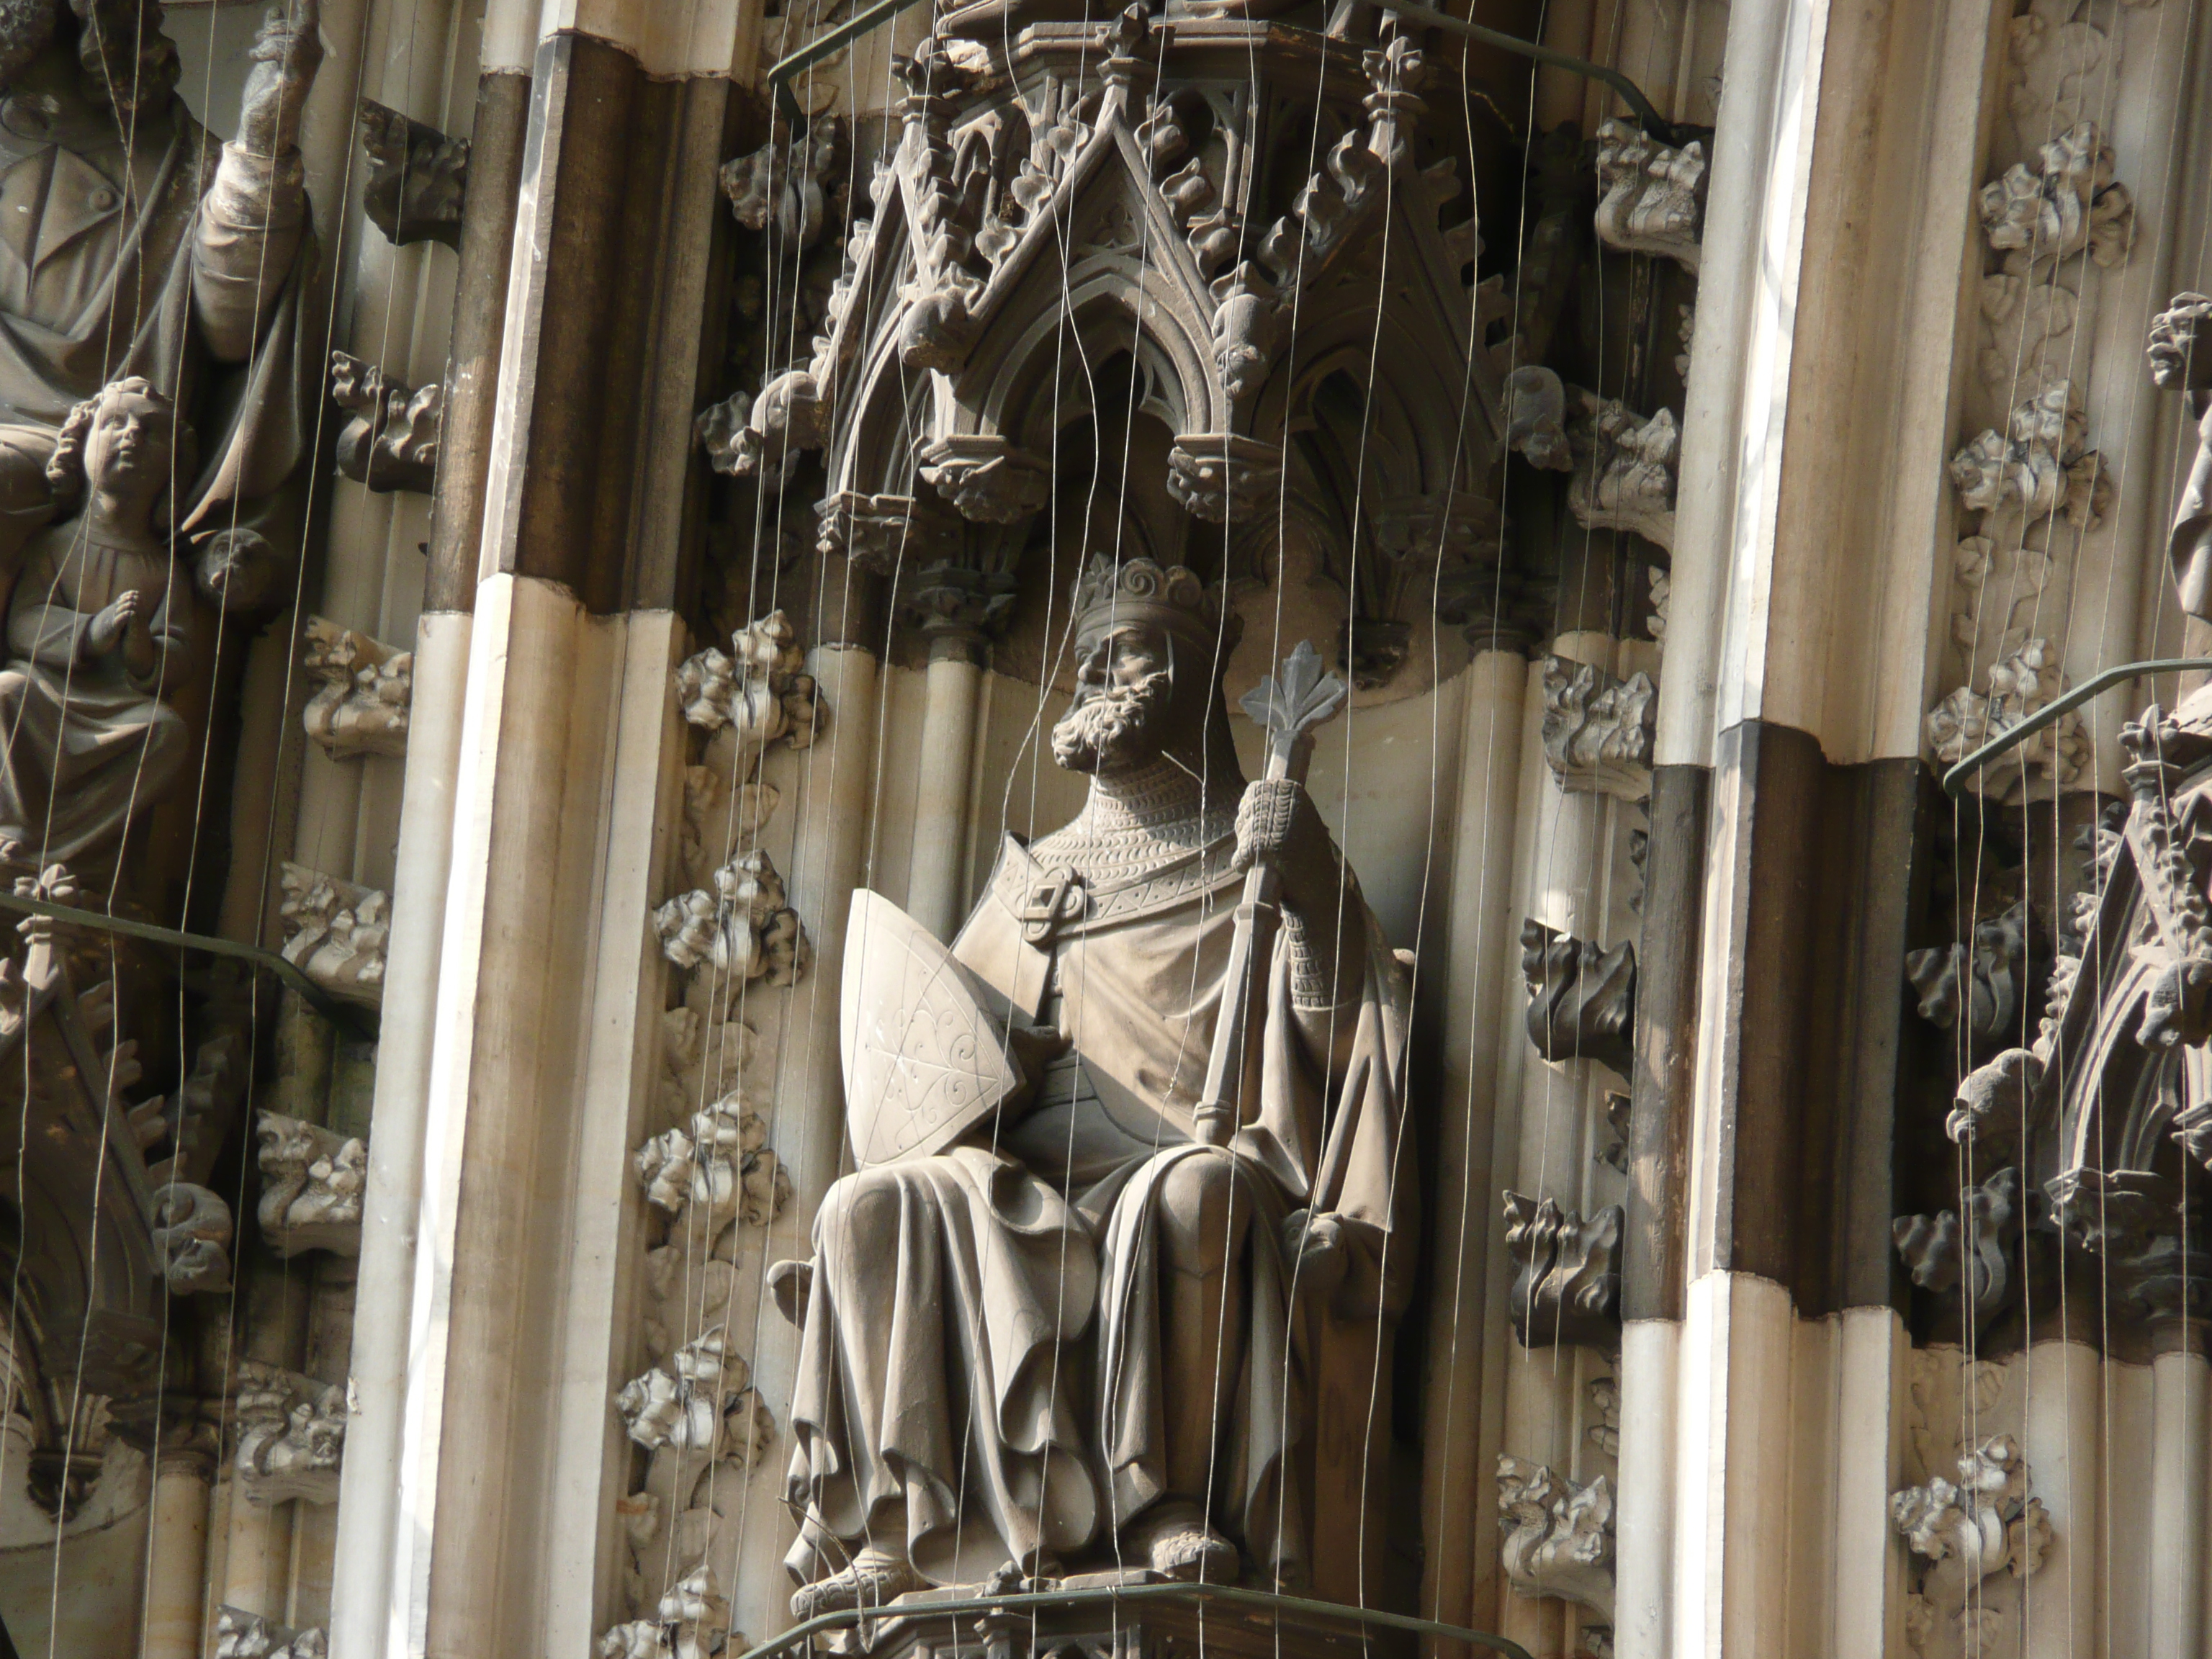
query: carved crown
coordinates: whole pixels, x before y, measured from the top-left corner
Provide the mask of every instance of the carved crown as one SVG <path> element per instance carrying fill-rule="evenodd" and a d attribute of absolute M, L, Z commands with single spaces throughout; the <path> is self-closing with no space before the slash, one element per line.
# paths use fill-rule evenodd
<path fill-rule="evenodd" d="M 1150 558 L 1136 557 L 1116 561 L 1111 555 L 1094 555 L 1079 583 L 1076 599 L 1077 630 L 1097 618 L 1140 621 L 1210 645 L 1225 632 L 1231 646 L 1239 629 L 1237 619 L 1231 614 L 1224 631 L 1221 591 L 1208 588 L 1194 571 L 1183 566 L 1164 567 Z"/>

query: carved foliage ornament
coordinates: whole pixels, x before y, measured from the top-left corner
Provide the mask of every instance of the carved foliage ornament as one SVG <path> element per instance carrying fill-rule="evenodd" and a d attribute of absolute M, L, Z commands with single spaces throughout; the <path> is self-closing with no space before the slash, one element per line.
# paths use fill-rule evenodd
<path fill-rule="evenodd" d="M 2049 1516 L 2040 1500 L 2027 1495 L 2029 1474 L 2017 1443 L 2008 1434 L 1984 1440 L 1957 1460 L 1958 1483 L 1939 1478 L 1894 1492 L 1890 1500 L 1890 1522 L 1916 1559 L 1920 1594 L 1939 1607 L 1955 1613 L 1965 1609 L 1984 1579 L 2002 1571 L 2023 1580 L 2039 1570 L 2053 1537 Z"/>
<path fill-rule="evenodd" d="M 733 1093 L 690 1115 L 689 1132 L 673 1128 L 647 1140 L 636 1154 L 635 1165 L 650 1202 L 690 1228 L 702 1226 L 709 1243 L 732 1221 L 763 1226 L 781 1212 L 792 1196 L 792 1184 L 774 1151 L 766 1146 L 767 1121 Z"/>
<path fill-rule="evenodd" d="M 1618 399 L 1601 398 L 1577 387 L 1571 395 L 1573 418 L 1568 433 L 1575 468 L 1568 489 L 1569 507 L 1583 528 L 1629 531 L 1662 548 L 1672 549 L 1680 434 L 1672 410 L 1662 408 L 1648 418 L 1637 414 Z"/>
<path fill-rule="evenodd" d="M 774 222 L 784 247 L 812 248 L 821 239 L 836 185 L 845 179 L 852 160 L 847 124 L 842 117 L 827 116 L 811 121 L 805 132 L 794 137 L 785 121 L 776 120 L 769 144 L 724 164 L 718 179 L 738 223 L 750 231 L 763 232 Z"/>
<path fill-rule="evenodd" d="M 795 912 L 787 904 L 785 885 L 765 850 L 757 848 L 734 856 L 714 873 L 713 890 L 695 890 L 675 896 L 654 910 L 653 922 L 665 957 L 676 966 L 696 975 L 705 969 L 727 1000 L 748 981 L 764 977 L 771 987 L 794 985 L 811 963 L 811 945 Z"/>
<path fill-rule="evenodd" d="M 827 715 L 817 697 L 815 678 L 803 672 L 805 657 L 786 614 L 780 609 L 733 633 L 729 654 L 710 646 L 680 664 L 675 682 L 680 709 L 690 724 L 733 745 L 731 769 L 738 779 L 749 778 L 762 751 L 775 744 L 801 750 L 811 745 Z"/>
<path fill-rule="evenodd" d="M 158 1188 L 154 1198 L 152 1240 L 157 1266 L 171 1294 L 223 1294 L 232 1287 L 229 1247 L 234 1237 L 234 1222 L 227 1203 L 212 1189 L 192 1183 L 173 1181 Z"/>
<path fill-rule="evenodd" d="M 435 381 L 416 389 L 387 374 L 382 368 L 341 351 L 332 351 L 331 397 L 349 416 L 337 437 L 336 459 L 340 473 L 378 493 L 406 490 L 428 494 L 434 486 L 442 426 L 443 386 Z"/>
<path fill-rule="evenodd" d="M 365 98 L 359 104 L 359 130 L 369 166 L 363 198 L 365 214 L 396 246 L 428 239 L 458 250 L 471 148 L 469 138 L 450 139 L 438 130 Z"/>
<path fill-rule="evenodd" d="M 1923 718 L 1923 733 L 1936 763 L 1948 768 L 2031 715 L 2068 689 L 2057 647 L 2048 640 L 2033 637 L 1989 669 L 1984 693 L 1963 685 L 1951 692 Z M 2087 763 L 2089 745 L 2076 714 L 2070 712 L 1968 775 L 1967 786 L 1981 794 L 2001 799 L 2016 797 L 2038 776 L 2052 779 L 2061 788 L 2073 786 Z"/>
<path fill-rule="evenodd" d="M 1633 802 L 1649 799 L 1656 730 L 1656 688 L 1648 674 L 1639 672 L 1623 680 L 1593 665 L 1551 655 L 1546 659 L 1543 687 L 1545 709 L 1540 734 L 1546 759 L 1560 789 L 1571 793 L 1601 793 Z"/>
<path fill-rule="evenodd" d="M 287 862 L 281 869 L 283 895 L 279 913 L 287 937 L 281 953 L 336 998 L 372 1007 L 380 1005 L 390 923 L 390 900 L 386 894 Z"/>
<path fill-rule="evenodd" d="M 2100 454 L 2087 447 L 2087 424 L 2081 392 L 2069 380 L 2055 377 L 2037 386 L 2010 411 L 2007 434 L 1987 429 L 1953 456 L 1948 469 L 1962 508 L 1980 513 L 2014 512 L 2031 521 L 2062 514 L 2069 524 L 2087 532 L 2100 528 L 2109 509 L 2112 486 Z"/>
<path fill-rule="evenodd" d="M 1968 1033 L 1978 1039 L 2001 1038 L 2019 1029 L 2024 998 L 2028 936 L 2027 903 L 2023 899 L 1996 916 L 1983 918 L 1973 925 L 1972 947 L 1962 942 L 1909 952 L 1905 959 L 1905 976 L 1918 995 L 1920 1016 L 1945 1030 L 1955 1028 L 1964 1015 Z"/>
<path fill-rule="evenodd" d="M 296 1499 L 320 1506 L 337 1503 L 347 1418 L 345 1389 L 256 1361 L 240 1362 L 235 1413 L 239 1437 L 234 1465 L 249 1502 L 266 1506 Z"/>
<path fill-rule="evenodd" d="M 603 1634 L 597 1647 L 598 1659 L 703 1659 L 725 1650 L 732 1638 L 740 1650 L 749 1645 L 747 1638 L 729 1632 L 730 1607 L 712 1567 L 702 1563 L 678 1582 L 659 1599 L 653 1619 L 636 1620 L 614 1626 Z"/>
<path fill-rule="evenodd" d="M 217 1609 L 214 1630 L 216 1639 L 213 1659 L 326 1659 L 328 1647 L 326 1633 L 321 1627 L 295 1629 L 281 1626 L 261 1615 L 225 1604 Z"/>
<path fill-rule="evenodd" d="M 1498 1468 L 1502 1565 L 1515 1593 L 1528 1597 L 1553 1596 L 1576 1602 L 1612 1620 L 1613 1616 L 1615 1543 L 1613 1492 L 1609 1479 L 1601 1475 L 1582 1486 L 1559 1475 L 1546 1466 L 1504 1455 Z"/>
<path fill-rule="evenodd" d="M 307 619 L 302 666 L 310 678 L 321 683 L 302 714 L 305 731 L 336 760 L 368 754 L 404 756 L 411 701 L 412 655 L 319 616 Z"/>
<path fill-rule="evenodd" d="M 1647 136 L 1632 122 L 1609 118 L 1598 127 L 1596 166 L 1601 199 L 1595 216 L 1598 235 L 1606 245 L 1625 252 L 1644 252 L 1673 258 L 1693 273 L 1698 270 L 1708 167 L 1703 143 L 1694 141 L 1677 149 Z"/>
<path fill-rule="evenodd" d="M 368 1160 L 365 1141 L 307 1122 L 266 1110 L 260 1115 L 258 1163 L 264 1187 L 257 1214 L 264 1236 L 278 1255 L 288 1257 L 307 1249 L 319 1249 L 345 1255 L 358 1255 Z"/>
<path fill-rule="evenodd" d="M 1504 1194 L 1507 1252 L 1517 1268 L 1510 1310 L 1516 1336 L 1525 1348 L 1569 1344 L 1613 1348 L 1619 1344 L 1620 1244 L 1625 1214 L 1620 1206 L 1595 1210 L 1587 1221 L 1547 1198 L 1539 1201 L 1509 1190 Z"/>
<path fill-rule="evenodd" d="M 2012 1262 L 2023 1226 L 2022 1173 L 2017 1167 L 2006 1167 L 1964 1194 L 1964 1216 L 1948 1208 L 1931 1216 L 1916 1214 L 1899 1218 L 1893 1222 L 1894 1243 L 1916 1285 L 1948 1298 L 1962 1300 L 1970 1322 L 1985 1322 L 2005 1306 L 2013 1286 Z"/>
<path fill-rule="evenodd" d="M 1608 951 L 1592 942 L 1567 936 L 1532 918 L 1523 923 L 1522 965 L 1530 999 L 1523 1018 L 1532 1042 L 1544 1058 L 1556 1062 L 1577 1058 L 1597 1060 L 1626 1076 L 1632 1066 L 1636 964 L 1633 944 L 1625 939 Z"/>
<path fill-rule="evenodd" d="M 2131 246 L 2134 229 L 2133 202 L 2126 187 L 2113 181 L 2114 153 L 2093 123 L 2081 123 L 2039 146 L 2033 165 L 2020 163 L 1983 187 L 1978 201 L 1979 219 L 1991 250 L 2006 255 L 2007 270 L 2020 273 L 2039 263 L 2055 263 L 2086 251 L 2100 266 L 2114 266 L 2124 259 Z"/>
<path fill-rule="evenodd" d="M 652 1451 L 667 1450 L 706 1463 L 725 1459 L 749 1469 L 759 1462 L 775 1430 L 772 1418 L 750 1384 L 750 1367 L 731 1346 L 726 1327 L 717 1325 L 681 1346 L 672 1357 L 670 1369 L 653 1368 L 623 1386 L 614 1401 L 631 1440 Z"/>

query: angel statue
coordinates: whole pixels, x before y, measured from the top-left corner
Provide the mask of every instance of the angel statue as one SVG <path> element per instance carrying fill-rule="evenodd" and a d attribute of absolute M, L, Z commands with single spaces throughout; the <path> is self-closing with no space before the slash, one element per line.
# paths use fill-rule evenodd
<path fill-rule="evenodd" d="M 38 866 L 116 852 L 130 821 L 167 792 L 185 763 L 191 742 L 185 722 L 163 698 L 193 667 L 191 590 L 176 591 L 168 509 L 173 477 L 189 472 L 191 439 L 171 400 L 140 377 L 112 384 L 69 413 L 46 466 L 55 501 L 82 504 L 79 515 L 36 532 L 27 545 L 7 617 L 7 665 L 0 670 L 0 842 L 15 842 L 35 854 Z"/>
<path fill-rule="evenodd" d="M 858 1168 L 831 1188 L 813 1225 L 814 1260 L 775 1269 L 778 1300 L 802 1327 L 787 1498 L 802 1522 L 787 1559 L 800 1618 L 938 1585 L 1097 1567 L 1169 1577 L 1335 1587 L 1357 1559 L 1369 1461 L 1389 1432 L 1372 1388 L 1414 1269 L 1411 1173 L 1401 1164 L 1406 980 L 1303 783 L 1278 771 L 1247 785 L 1233 748 L 1219 681 L 1229 619 L 1192 571 L 1134 558 L 1094 561 L 1078 591 L 1076 691 L 1050 738 L 1054 761 L 1091 781 L 1079 815 L 1030 846 L 1008 836 L 987 891 L 950 951 L 876 895 L 858 896 L 843 969 L 848 1127 Z M 1231 1028 L 1245 1034 L 1216 1094 L 1216 1042 Z M 1281 918 L 1266 945 L 1250 930 L 1260 908 Z"/>

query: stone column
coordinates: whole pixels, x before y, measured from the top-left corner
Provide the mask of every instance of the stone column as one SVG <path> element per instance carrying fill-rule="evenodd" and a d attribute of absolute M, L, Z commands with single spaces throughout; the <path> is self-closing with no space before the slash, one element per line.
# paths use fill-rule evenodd
<path fill-rule="evenodd" d="M 215 1601 L 283 1623 L 289 1601 L 292 1504 L 266 1505 L 249 1502 L 242 1482 L 234 1478 L 228 1484 L 227 1541 L 223 1554 L 223 1573 Z"/>
<path fill-rule="evenodd" d="M 1524 740 L 1522 799 L 1525 845 L 1517 905 L 1506 919 L 1507 949 L 1516 954 L 1520 921 L 1531 918 L 1577 938 L 1610 943 L 1607 877 L 1613 860 L 1611 800 L 1591 787 L 1564 787 L 1545 763 L 1539 736 L 1543 711 L 1542 664 L 1529 667 L 1527 720 L 1534 729 Z M 1515 1144 L 1507 1161 L 1489 1184 L 1493 1214 L 1506 1188 L 1577 1211 L 1583 1209 L 1595 1062 L 1582 1058 L 1548 1062 L 1535 1053 L 1527 1035 L 1519 984 L 1506 989 L 1501 1032 L 1518 1090 Z M 1523 1348 L 1513 1336 L 1510 1290 L 1500 1300 L 1494 1338 L 1506 1345 L 1501 1452 L 1550 1467 L 1563 1478 L 1574 1474 L 1583 1367 L 1577 1348 L 1563 1345 Z M 1564 1659 L 1571 1630 L 1564 1602 L 1501 1593 L 1497 1627 L 1540 1659 Z M 1580 630 L 1558 635 L 1552 653 L 1612 672 L 1617 643 L 1605 634 Z M 1495 1516 L 1493 1479 L 1480 1493 Z M 1509 1288 L 1513 1267 L 1500 1261 Z"/>
<path fill-rule="evenodd" d="M 530 101 L 527 72 L 492 67 L 480 76 L 431 550 L 416 637 L 415 672 L 377 1063 L 377 1077 L 350 1365 L 356 1408 L 349 1419 L 331 1593 L 331 1644 L 337 1659 L 378 1654 L 387 1620 L 415 1267 L 416 1221 L 422 1188 L 427 1095 L 476 578 L 515 204 Z"/>
<path fill-rule="evenodd" d="M 2208 1437 L 2208 1368 L 2192 1321 L 2188 1330 L 2158 1333 L 2163 1349 L 2153 1359 L 2152 1478 L 2148 1555 L 2164 1566 L 2153 1573 L 2147 1659 L 2200 1659 L 2205 1627 L 2205 1544 Z"/>
<path fill-rule="evenodd" d="M 968 836 L 968 813 L 987 647 L 980 634 L 951 630 L 934 634 L 930 642 L 921 760 L 915 812 L 907 908 L 915 918 L 947 943 L 962 923 Z"/>
<path fill-rule="evenodd" d="M 1623 1510 L 1620 1659 L 1896 1650 L 1903 1578 L 1871 1469 L 1894 1474 L 1905 1411 L 1892 1281 L 1899 992 L 1922 781 L 1919 732 L 1956 535 L 1944 463 L 1954 443 L 1960 347 L 1982 275 L 1973 197 L 1989 99 L 2002 100 L 2005 9 L 1972 3 L 1853 11 L 1795 4 L 1731 9 L 1698 270 L 1698 323 L 1686 402 L 1656 763 L 1705 773 L 1705 857 L 1665 859 L 1667 891 L 1647 888 L 1647 915 L 1699 910 L 1694 985 L 1674 961 L 1663 988 L 1669 1030 L 1651 1035 L 1632 1115 L 1639 1207 L 1682 1200 L 1679 1238 L 1646 1209 L 1629 1241 L 1646 1259 L 1628 1348 L 1622 1477 L 1673 1461 L 1672 1524 L 1652 1529 Z M 1636 1370 L 1677 1354 L 1672 1379 Z M 1665 1278 L 1682 1273 L 1679 1325 Z M 2039 1389 L 2057 1367 L 2038 1354 Z M 1686 1149 L 1680 1182 L 1663 1165 Z"/>
<path fill-rule="evenodd" d="M 1487 1628 L 1495 1620 L 1496 1505 L 1489 1500 L 1497 1452 L 1494 1420 L 1484 1436 L 1483 1352 L 1487 1334 L 1502 1328 L 1504 1309 L 1489 1304 L 1491 1256 L 1498 1242 L 1498 1203 L 1490 1158 L 1504 989 L 1513 969 L 1512 873 L 1528 662 L 1519 649 L 1478 648 L 1462 681 L 1465 701 L 1450 893 L 1435 1215 L 1430 1232 L 1434 1254 L 1424 1433 L 1424 1616 L 1448 1624 Z"/>
<path fill-rule="evenodd" d="M 487 20 L 487 67 L 528 73 L 529 106 L 514 216 L 460 712 L 434 1014 L 429 1030 L 407 1354 L 390 1522 L 392 1565 L 380 1608 L 348 1611 L 386 1652 L 589 1652 L 619 1583 L 617 1500 L 628 1491 L 629 1454 L 610 1399 L 635 1358 L 632 1313 L 642 1285 L 637 1183 L 629 1164 L 659 1060 L 660 976 L 650 927 L 680 811 L 683 752 L 672 680 L 686 641 L 674 608 L 704 470 L 688 432 L 697 400 L 729 97 L 730 9 L 704 4 L 695 33 L 670 33 L 657 14 L 623 5 Z"/>
<path fill-rule="evenodd" d="M 158 1455 L 152 1497 L 148 1570 L 140 1659 L 199 1659 L 201 1626 L 207 1583 L 210 1508 L 213 1476 L 212 1458 L 206 1448 L 165 1449 Z"/>

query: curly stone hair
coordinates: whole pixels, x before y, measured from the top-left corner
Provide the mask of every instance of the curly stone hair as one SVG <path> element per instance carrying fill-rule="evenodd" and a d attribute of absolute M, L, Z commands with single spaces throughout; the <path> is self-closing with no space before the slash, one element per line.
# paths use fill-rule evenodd
<path fill-rule="evenodd" d="M 176 413 L 174 402 L 144 377 L 131 376 L 111 383 L 72 409 L 59 430 L 53 453 L 46 462 L 46 475 L 58 507 L 66 510 L 82 499 L 88 485 L 85 453 L 89 431 L 101 405 L 112 396 L 135 396 L 147 400 L 171 416 L 172 480 L 190 480 L 197 470 L 197 441 L 193 428 Z M 156 511 L 156 520 L 174 519 L 174 489 L 166 492 Z"/>
<path fill-rule="evenodd" d="M 156 115 L 167 105 L 180 76 L 180 66 L 176 47 L 162 31 L 164 15 L 161 0 L 69 0 L 80 24 L 76 49 L 90 95 L 107 100 L 118 122 L 127 125 L 137 115 Z"/>
<path fill-rule="evenodd" d="M 63 12 L 62 0 L 0 0 L 0 86 L 9 83 L 43 51 L 55 34 Z"/>

